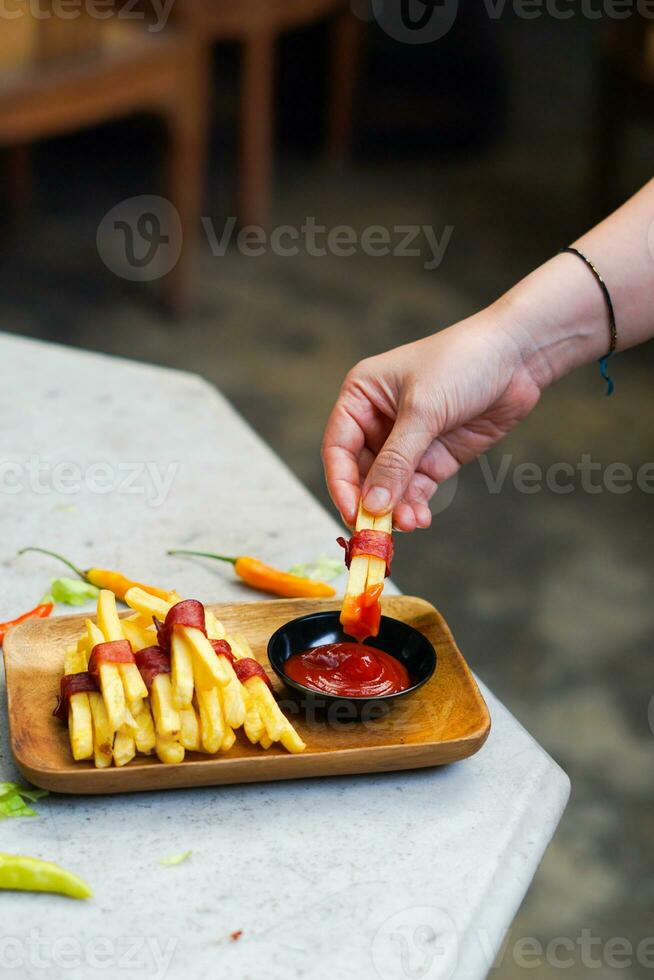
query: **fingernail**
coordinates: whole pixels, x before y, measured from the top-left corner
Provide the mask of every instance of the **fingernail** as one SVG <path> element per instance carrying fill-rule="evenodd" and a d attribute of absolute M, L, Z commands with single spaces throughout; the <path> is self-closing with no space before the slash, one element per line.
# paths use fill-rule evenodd
<path fill-rule="evenodd" d="M 391 498 L 391 493 L 387 488 L 379 486 L 373 486 L 367 492 L 364 498 L 364 507 L 368 510 L 374 512 L 383 512 L 387 510 L 390 504 Z"/>

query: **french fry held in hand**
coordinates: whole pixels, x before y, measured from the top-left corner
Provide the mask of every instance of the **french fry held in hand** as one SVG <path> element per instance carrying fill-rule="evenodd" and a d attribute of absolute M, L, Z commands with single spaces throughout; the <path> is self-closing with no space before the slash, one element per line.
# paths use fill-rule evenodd
<path fill-rule="evenodd" d="M 383 590 L 385 577 L 389 574 L 393 553 L 392 536 L 392 513 L 376 517 L 368 513 L 360 504 L 354 536 L 347 542 L 342 538 L 338 539 L 346 551 L 346 563 L 349 567 L 349 575 L 341 612 L 340 620 L 346 633 L 360 640 L 378 635 L 381 616 L 380 598 Z"/>
<path fill-rule="evenodd" d="M 227 753 L 234 746 L 241 727 L 250 742 L 268 749 L 277 741 L 290 752 L 301 752 L 306 747 L 275 701 L 266 673 L 253 656 L 244 636 L 226 637 L 224 626 L 196 600 L 180 600 L 172 593 L 171 602 L 135 587 L 124 597 L 134 613 L 123 619 L 118 616 L 113 594 L 103 589 L 98 599 L 97 624 L 88 619 L 78 643 L 67 651 L 58 716 L 68 724 L 71 747 L 75 760 L 93 759 L 96 767 L 125 766 L 137 755 L 156 754 L 164 764 L 180 764 L 186 752 Z"/>

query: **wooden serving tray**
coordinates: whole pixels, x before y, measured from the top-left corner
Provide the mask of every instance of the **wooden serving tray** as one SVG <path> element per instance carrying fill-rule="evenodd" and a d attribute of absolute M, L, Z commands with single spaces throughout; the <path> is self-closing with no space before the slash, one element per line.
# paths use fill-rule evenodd
<path fill-rule="evenodd" d="M 338 607 L 338 602 L 319 600 L 284 600 L 210 606 L 229 632 L 241 632 L 248 637 L 256 657 L 266 666 L 287 712 L 308 746 L 305 752 L 294 756 L 275 746 L 267 751 L 250 744 L 241 732 L 232 750 L 213 757 L 189 752 L 183 764 L 165 766 L 153 757 L 138 757 L 124 768 L 95 769 L 91 762 L 74 762 L 70 752 L 67 729 L 51 715 L 60 683 L 65 648 L 83 632 L 84 615 L 27 621 L 9 634 L 4 646 L 11 747 L 18 765 L 25 778 L 39 787 L 63 793 L 100 794 L 397 770 L 436 766 L 469 757 L 480 749 L 491 730 L 488 709 L 445 621 L 432 605 L 418 598 L 392 596 L 383 600 L 384 614 L 405 621 L 424 633 L 437 650 L 437 668 L 431 679 L 414 694 L 397 701 L 383 718 L 362 723 L 349 721 L 331 725 L 288 712 L 289 695 L 268 667 L 266 653 L 268 639 L 277 628 L 297 616 Z"/>

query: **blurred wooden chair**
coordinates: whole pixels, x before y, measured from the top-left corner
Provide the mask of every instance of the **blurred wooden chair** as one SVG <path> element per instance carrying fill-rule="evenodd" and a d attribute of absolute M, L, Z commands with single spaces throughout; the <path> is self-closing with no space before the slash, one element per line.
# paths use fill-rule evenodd
<path fill-rule="evenodd" d="M 189 253 L 199 229 L 205 165 L 205 143 L 208 124 L 208 70 L 205 49 L 191 36 L 173 30 L 160 35 L 148 32 L 144 25 L 82 16 L 75 20 L 63 20 L 55 16 L 37 21 L 26 14 L 21 18 L 3 23 L 0 45 L 0 146 L 7 156 L 7 198 L 9 207 L 15 211 L 23 207 L 29 195 L 29 146 L 36 141 L 139 112 L 155 113 L 163 120 L 167 135 L 166 186 L 163 192 L 179 211 L 184 236 L 182 258 L 164 281 L 169 305 L 176 311 L 183 307 L 187 298 Z"/>
<path fill-rule="evenodd" d="M 654 123 L 654 23 L 634 11 L 629 18 L 610 22 L 600 36 L 594 118 L 593 175 L 592 183 L 594 204 L 597 215 L 605 215 L 618 204 L 617 179 L 619 171 L 621 150 L 627 124 L 636 119 L 646 119 Z"/>
<path fill-rule="evenodd" d="M 173 10 L 176 21 L 208 41 L 230 41 L 239 43 L 242 49 L 239 122 L 240 126 L 238 216 L 242 224 L 266 225 L 270 214 L 274 137 L 275 48 L 281 34 L 323 18 L 332 18 L 327 156 L 332 166 L 342 163 L 348 152 L 353 120 L 357 80 L 364 26 L 352 13 L 348 0 L 176 0 Z"/>

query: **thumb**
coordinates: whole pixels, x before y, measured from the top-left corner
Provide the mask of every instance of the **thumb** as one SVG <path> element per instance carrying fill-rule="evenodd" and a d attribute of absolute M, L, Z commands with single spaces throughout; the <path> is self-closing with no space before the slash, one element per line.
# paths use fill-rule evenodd
<path fill-rule="evenodd" d="M 434 434 L 415 413 L 406 411 L 400 413 L 390 434 L 371 467 L 364 483 L 362 496 L 365 509 L 375 514 L 383 514 L 393 509 L 402 497 L 422 457 L 434 438 Z"/>

